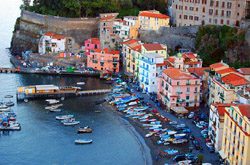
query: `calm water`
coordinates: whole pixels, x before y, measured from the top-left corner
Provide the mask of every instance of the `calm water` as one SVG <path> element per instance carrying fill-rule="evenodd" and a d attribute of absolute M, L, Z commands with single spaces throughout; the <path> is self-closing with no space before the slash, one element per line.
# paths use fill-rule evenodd
<path fill-rule="evenodd" d="M 144 158 L 146 153 L 142 154 L 142 147 L 146 148 L 146 152 L 149 153 L 149 149 L 142 142 L 143 147 L 128 124 L 122 120 L 117 116 L 101 107 L 94 104 L 94 100 L 102 98 L 104 96 L 91 96 L 67 99 L 63 101 L 64 106 L 62 108 L 64 113 L 74 114 L 76 119 L 81 121 L 81 126 L 88 125 L 93 128 L 93 134 L 76 134 L 77 127 L 69 127 L 63 126 L 60 122 L 55 120 L 56 113 L 50 113 L 45 110 L 45 101 L 41 100 L 35 101 L 31 101 L 27 103 L 16 103 L 13 109 L 17 114 L 17 119 L 21 124 L 22 130 L 18 132 L 1 133 L 0 140 L 0 164 L 145 164 Z M 80 81 L 86 82 L 85 89 L 89 89 L 108 88 L 108 86 L 101 83 L 98 79 L 88 78 L 74 78 L 31 75 L 0 74 L 0 100 L 2 100 L 4 95 L 9 94 L 15 95 L 17 86 L 21 86 L 39 84 L 73 85 Z M 11 67 L 9 60 L 10 53 L 5 48 L 9 47 L 15 20 L 20 14 L 19 7 L 22 0 L 10 0 L 6 1 L 0 0 L 0 67 Z M 74 145 L 74 140 L 79 138 L 92 138 L 95 142 L 90 145 Z M 95 110 L 100 110 L 103 112 L 99 114 L 94 113 Z M 16 101 L 14 97 L 12 100 Z"/>

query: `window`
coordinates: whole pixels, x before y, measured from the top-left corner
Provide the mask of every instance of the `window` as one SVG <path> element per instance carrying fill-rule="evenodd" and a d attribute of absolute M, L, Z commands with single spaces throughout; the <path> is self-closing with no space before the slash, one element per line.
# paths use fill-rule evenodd
<path fill-rule="evenodd" d="M 215 1 L 210 1 L 210 6 L 212 7 L 214 2 Z"/>
<path fill-rule="evenodd" d="M 196 11 L 198 11 L 198 8 L 196 8 Z"/>
<path fill-rule="evenodd" d="M 216 7 L 219 7 L 219 1 L 216 1 Z"/>
<path fill-rule="evenodd" d="M 200 3 L 200 0 L 195 0 L 195 3 Z"/>
<path fill-rule="evenodd" d="M 187 93 L 191 92 L 190 91 L 190 88 L 188 86 L 187 88 Z"/>
<path fill-rule="evenodd" d="M 227 8 L 230 9 L 232 5 L 232 3 L 230 2 L 227 3 Z"/>
<path fill-rule="evenodd" d="M 194 9 L 194 7 L 190 7 L 190 11 L 193 11 Z"/>
<path fill-rule="evenodd" d="M 213 9 L 209 9 L 209 15 L 212 15 L 213 13 Z"/>
<path fill-rule="evenodd" d="M 205 7 L 203 7 L 203 13 L 205 13 Z"/>
<path fill-rule="evenodd" d="M 222 2 L 222 8 L 226 7 L 225 6 L 225 2 Z"/>
<path fill-rule="evenodd" d="M 193 20 L 193 16 L 189 16 L 189 20 Z"/>
<path fill-rule="evenodd" d="M 188 96 L 186 96 L 186 100 L 189 100 L 190 97 Z"/>
<path fill-rule="evenodd" d="M 195 87 L 195 93 L 199 90 L 197 89 L 199 88 Z"/>
<path fill-rule="evenodd" d="M 222 18 L 221 20 L 221 24 L 224 24 L 224 20 Z"/>
<path fill-rule="evenodd" d="M 178 87 L 180 84 L 180 82 L 178 80 L 177 83 Z"/>
<path fill-rule="evenodd" d="M 178 5 L 176 5 L 176 9 L 178 9 Z"/>
<path fill-rule="evenodd" d="M 181 19 L 181 16 L 183 15 L 179 15 L 179 19 Z"/>
<path fill-rule="evenodd" d="M 218 14 L 218 10 L 215 10 L 215 14 L 217 17 Z"/>
<path fill-rule="evenodd" d="M 199 17 L 197 16 L 194 17 L 195 21 L 199 21 Z"/>
<path fill-rule="evenodd" d="M 183 6 L 179 6 L 179 10 L 182 10 L 183 8 Z"/>
<path fill-rule="evenodd" d="M 224 10 L 221 10 L 221 16 L 224 16 Z"/>
<path fill-rule="evenodd" d="M 185 6 L 185 10 L 187 10 L 187 6 Z"/>
<path fill-rule="evenodd" d="M 184 15 L 184 19 L 187 19 L 187 15 Z"/>
<path fill-rule="evenodd" d="M 195 84 L 198 85 L 198 81 L 195 81 Z"/>
<path fill-rule="evenodd" d="M 217 19 L 216 20 L 215 18 L 214 23 L 217 24 Z"/>
<path fill-rule="evenodd" d="M 190 80 L 187 80 L 187 85 L 190 85 Z"/>

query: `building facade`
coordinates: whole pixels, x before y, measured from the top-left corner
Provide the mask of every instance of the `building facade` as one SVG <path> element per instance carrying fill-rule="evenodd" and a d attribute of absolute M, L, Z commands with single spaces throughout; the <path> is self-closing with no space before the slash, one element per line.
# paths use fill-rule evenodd
<path fill-rule="evenodd" d="M 213 104 L 210 106 L 209 119 L 209 130 L 208 134 L 211 140 L 211 142 L 214 146 L 215 150 L 215 152 L 219 152 L 221 150 L 222 146 L 222 140 L 223 134 L 224 122 L 225 108 L 231 106 L 231 104 Z"/>
<path fill-rule="evenodd" d="M 139 25 L 140 30 L 157 30 L 161 27 L 166 26 L 164 27 L 169 26 L 169 16 L 162 14 L 159 11 L 153 10 L 149 11 L 141 11 L 138 16 L 139 21 L 140 25 L 140 27 Z"/>
<path fill-rule="evenodd" d="M 224 120 L 223 138 L 222 145 L 222 150 L 219 152 L 222 158 L 224 158 L 226 164 L 239 165 L 245 165 L 250 164 L 250 120 L 249 122 L 250 116 L 250 105 L 232 105 L 231 107 L 227 108 L 226 108 Z"/>
<path fill-rule="evenodd" d="M 164 70 L 158 80 L 158 86 L 157 97 L 159 101 L 163 104 L 169 109 L 171 109 L 175 107 L 180 107 L 193 108 L 195 109 L 199 107 L 200 103 L 200 92 L 201 80 L 196 76 L 192 74 L 188 73 L 176 68 L 169 68 L 165 70 Z"/>
<path fill-rule="evenodd" d="M 147 93 L 152 93 L 152 92 L 156 93 L 157 91 L 158 81 L 158 77 L 160 72 L 165 69 L 164 62 L 164 56 L 161 55 L 156 53 L 144 53 L 141 55 L 140 62 L 139 77 L 140 87 Z"/>
<path fill-rule="evenodd" d="M 247 6 L 247 2 L 249 2 L 249 0 L 213 0 L 210 1 L 206 0 L 172 0 L 172 8 L 173 24 L 177 26 L 203 25 L 207 24 L 216 25 L 240 26 L 243 22 L 242 20 L 246 18 L 247 15 L 249 15 L 249 6 Z"/>
<path fill-rule="evenodd" d="M 51 53 L 57 53 L 65 51 L 66 40 L 64 36 L 55 34 L 53 33 L 46 33 L 41 36 L 38 47 L 38 51 L 40 54 Z"/>
<path fill-rule="evenodd" d="M 85 41 L 85 54 L 86 56 L 89 55 L 91 50 L 100 49 L 100 39 L 98 38 L 92 38 Z"/>
<path fill-rule="evenodd" d="M 87 59 L 87 67 L 90 67 L 99 71 L 106 71 L 114 73 L 118 73 L 119 71 L 119 59 L 120 61 L 119 55 L 119 51 L 110 51 L 106 48 L 107 49 L 100 49 L 92 50 L 88 56 Z"/>

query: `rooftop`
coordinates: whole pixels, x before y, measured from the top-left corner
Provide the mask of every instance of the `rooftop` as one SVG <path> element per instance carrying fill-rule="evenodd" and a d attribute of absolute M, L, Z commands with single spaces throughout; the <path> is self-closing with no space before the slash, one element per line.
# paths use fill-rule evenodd
<path fill-rule="evenodd" d="M 100 17 L 100 21 L 106 21 L 104 20 L 114 19 L 116 17 L 114 16 L 109 16 L 101 18 Z"/>
<path fill-rule="evenodd" d="M 246 116 L 249 120 L 250 116 L 250 105 L 238 105 L 238 107 L 239 109 L 242 114 L 242 115 Z"/>
<path fill-rule="evenodd" d="M 140 16 L 149 17 L 160 18 L 165 19 L 170 17 L 168 16 L 163 14 L 157 13 L 145 12 L 143 12 L 138 15 Z"/>
<path fill-rule="evenodd" d="M 233 85 L 234 86 L 239 86 L 249 84 L 249 81 L 245 79 L 245 78 L 234 73 L 231 73 L 227 75 L 221 78 L 221 79 L 224 83 Z"/>
<path fill-rule="evenodd" d="M 210 68 L 208 67 L 203 67 L 201 68 L 187 68 L 188 72 L 193 73 L 194 73 L 199 76 L 200 76 L 200 77 L 204 75 L 204 71 Z"/>
<path fill-rule="evenodd" d="M 49 36 L 53 39 L 65 39 L 65 37 L 64 36 L 53 33 L 46 33 L 43 35 L 48 36 Z"/>
<path fill-rule="evenodd" d="M 232 73 L 237 73 L 241 74 L 234 69 L 230 67 L 228 68 L 217 71 L 215 72 L 219 74 Z"/>
<path fill-rule="evenodd" d="M 173 79 L 180 80 L 196 79 L 195 77 L 188 73 L 180 70 L 176 68 L 170 68 L 166 69 L 162 72 L 164 73 L 168 76 Z"/>
<path fill-rule="evenodd" d="M 224 66 L 229 66 L 227 64 L 220 62 L 218 63 L 217 63 L 210 65 L 210 68 L 212 68 L 216 69 Z"/>
<path fill-rule="evenodd" d="M 218 113 L 220 116 L 224 116 L 225 112 L 226 109 L 224 108 L 229 107 L 233 104 L 213 104 L 216 108 L 218 112 Z"/>
<path fill-rule="evenodd" d="M 161 44 L 143 44 L 144 48 L 148 51 L 161 50 L 165 50 L 162 46 Z"/>
<path fill-rule="evenodd" d="M 250 75 L 250 68 L 241 68 L 239 69 L 237 70 L 245 75 Z"/>

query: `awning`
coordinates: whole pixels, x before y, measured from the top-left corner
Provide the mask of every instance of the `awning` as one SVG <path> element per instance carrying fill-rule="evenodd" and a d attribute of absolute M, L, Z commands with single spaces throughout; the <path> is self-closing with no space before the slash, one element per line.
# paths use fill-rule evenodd
<path fill-rule="evenodd" d="M 173 111 L 179 114 L 185 114 L 189 112 L 188 110 L 183 107 L 173 107 Z"/>
<path fill-rule="evenodd" d="M 222 150 L 219 151 L 219 154 L 223 160 L 224 158 L 225 160 L 226 156 Z"/>

